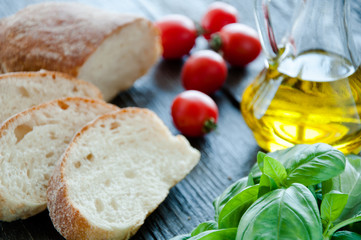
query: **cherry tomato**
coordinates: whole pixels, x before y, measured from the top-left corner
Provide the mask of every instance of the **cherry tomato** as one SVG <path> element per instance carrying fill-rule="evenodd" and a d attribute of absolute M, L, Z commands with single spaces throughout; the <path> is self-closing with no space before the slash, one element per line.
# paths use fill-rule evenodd
<path fill-rule="evenodd" d="M 202 50 L 193 54 L 188 58 L 183 67 L 181 75 L 183 85 L 186 90 L 197 90 L 207 94 L 211 94 L 217 90 L 222 86 L 226 79 L 227 75 L 227 68 L 226 63 L 222 57 L 217 53 L 213 51 L 209 50 Z"/>
<path fill-rule="evenodd" d="M 252 28 L 246 25 L 238 23 L 234 23 L 224 26 L 219 33 L 218 32 L 221 42 L 221 50 L 223 54 L 224 59 L 229 63 L 234 66 L 238 66 L 242 67 L 246 65 L 258 57 L 262 49 L 261 44 L 258 38 L 257 32 Z"/>
<path fill-rule="evenodd" d="M 210 4 L 206 12 L 201 21 L 201 25 L 203 29 L 204 33 L 205 34 L 203 34 L 206 39 L 210 39 L 211 34 L 217 32 L 224 26 L 231 23 L 236 23 L 237 21 L 237 16 L 238 14 L 236 8 L 226 3 L 222 2 L 215 2 L 211 4 Z"/>
<path fill-rule="evenodd" d="M 195 44 L 195 42 L 197 35 L 196 27 L 193 21 L 189 18 L 182 15 L 175 14 L 171 15 L 168 15 L 159 20 L 154 23 L 159 28 L 160 32 L 162 45 L 163 49 L 163 57 L 172 59 L 179 58 L 189 53 L 192 48 Z"/>
<path fill-rule="evenodd" d="M 173 121 L 177 129 L 185 135 L 193 137 L 201 136 L 211 131 L 216 128 L 218 117 L 218 109 L 216 103 L 207 95 L 201 92 L 194 90 L 189 90 L 177 95 L 172 104 L 171 111 Z"/>

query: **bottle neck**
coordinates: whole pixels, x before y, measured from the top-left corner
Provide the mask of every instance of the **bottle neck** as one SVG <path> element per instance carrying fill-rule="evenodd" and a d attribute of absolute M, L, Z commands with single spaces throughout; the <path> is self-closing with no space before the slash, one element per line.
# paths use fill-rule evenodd
<path fill-rule="evenodd" d="M 352 38 L 348 29 L 349 5 L 347 0 L 303 0 L 299 14 L 296 18 L 292 28 L 291 33 L 286 41 L 285 48 L 290 49 L 293 56 L 298 56 L 306 51 L 319 50 L 332 53 L 344 58 L 356 67 L 357 62 L 353 55 L 355 50 Z"/>

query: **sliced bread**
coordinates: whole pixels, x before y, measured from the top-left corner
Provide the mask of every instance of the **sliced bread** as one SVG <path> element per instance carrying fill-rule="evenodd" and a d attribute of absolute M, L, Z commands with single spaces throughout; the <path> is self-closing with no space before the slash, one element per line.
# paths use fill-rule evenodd
<path fill-rule="evenodd" d="M 49 180 L 56 162 L 64 151 L 74 135 L 84 124 L 105 113 L 111 112 L 120 109 L 117 107 L 106 103 L 100 100 L 87 99 L 78 97 L 55 100 L 34 107 L 17 114 L 7 120 L 0 128 L 0 220 L 7 221 L 12 221 L 20 218 L 24 219 L 46 209 L 46 192 Z"/>
<path fill-rule="evenodd" d="M 22 72 L 2 74 L 0 76 L 0 124 L 11 116 L 33 106 L 59 98 L 76 96 L 97 99 L 103 99 L 100 90 L 92 84 L 75 78 L 63 73 L 44 71 L 40 71 L 38 72 Z"/>
<path fill-rule="evenodd" d="M 170 188 L 186 176 L 198 162 L 200 158 L 200 152 L 191 147 L 188 141 L 182 136 L 173 136 L 160 119 L 151 111 L 138 108 L 127 108 L 119 111 L 103 115 L 87 125 L 78 132 L 66 150 L 49 183 L 48 193 L 48 207 L 50 216 L 56 229 L 67 239 L 128 239 L 136 232 L 143 223 L 145 219 L 166 197 Z"/>
<path fill-rule="evenodd" d="M 153 65 L 160 55 L 161 50 L 158 29 L 149 21 L 142 17 L 109 12 L 79 3 L 48 2 L 31 5 L 11 16 L 0 20 L 0 72 L 35 71 L 42 69 L 64 72 L 84 80 L 91 82 L 100 88 L 106 101 L 110 100 L 120 91 L 131 87 L 135 80 L 144 74 Z"/>

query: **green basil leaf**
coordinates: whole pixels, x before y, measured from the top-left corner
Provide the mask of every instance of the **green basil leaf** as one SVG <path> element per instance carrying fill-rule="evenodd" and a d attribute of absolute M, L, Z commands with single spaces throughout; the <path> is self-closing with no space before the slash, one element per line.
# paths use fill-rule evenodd
<path fill-rule="evenodd" d="M 284 167 L 280 162 L 273 158 L 268 156 L 265 156 L 263 159 L 263 173 L 272 179 L 273 179 L 277 186 L 280 187 L 283 185 L 283 181 L 287 178 L 287 173 Z"/>
<path fill-rule="evenodd" d="M 320 216 L 316 201 L 309 189 L 302 185 L 296 183 L 285 189 L 277 189 L 268 193 L 260 198 L 253 204 L 248 209 L 241 219 L 238 229 L 236 240 L 266 239 L 271 240 L 322 240 L 322 228 Z"/>
<path fill-rule="evenodd" d="M 251 204 L 257 200 L 258 194 L 259 185 L 254 185 L 256 186 L 251 186 L 246 188 L 226 203 L 228 204 L 225 205 L 220 213 L 218 222 L 219 226 L 219 228 L 227 228 L 238 227 L 239 222 L 242 216 Z"/>
<path fill-rule="evenodd" d="M 255 184 L 252 173 L 251 171 L 248 176 L 247 185 L 247 186 L 251 186 L 255 185 Z"/>
<path fill-rule="evenodd" d="M 332 240 L 361 240 L 361 235 L 358 234 L 353 232 L 347 231 L 340 231 L 336 232 L 332 237 Z"/>
<path fill-rule="evenodd" d="M 231 185 L 219 196 L 213 201 L 213 205 L 215 210 L 215 220 L 218 221 L 218 218 L 219 214 L 224 206 L 229 200 L 240 192 L 247 187 L 248 179 L 248 177 L 244 177 L 235 182 Z"/>
<path fill-rule="evenodd" d="M 320 143 L 319 144 L 307 145 L 297 145 L 285 153 L 281 158 L 287 157 L 289 159 L 284 163 L 288 176 L 285 182 L 287 185 L 291 185 L 293 183 L 300 183 L 306 186 L 317 184 L 323 181 L 325 181 L 342 173 L 345 167 L 345 157 L 342 152 L 339 151 L 326 144 Z"/>
<path fill-rule="evenodd" d="M 333 190 L 325 195 L 323 198 L 321 205 L 321 219 L 327 223 L 333 222 L 334 221 L 339 217 L 345 206 L 347 202 L 348 196 L 348 195 L 335 190 Z"/>
<path fill-rule="evenodd" d="M 339 222 L 347 219 L 353 216 L 357 212 L 361 212 L 361 157 L 356 155 L 347 155 L 346 158 L 346 164 L 344 172 L 337 176 L 323 183 L 323 192 L 326 193 L 332 190 L 336 190 L 346 194 L 348 194 L 348 201 L 343 211 L 339 217 L 336 222 Z"/>
<path fill-rule="evenodd" d="M 203 232 L 210 230 L 214 230 L 218 229 L 218 224 L 214 221 L 206 221 L 208 222 L 204 222 L 200 224 L 191 232 L 191 236 L 195 236 Z"/>
<path fill-rule="evenodd" d="M 252 174 L 252 177 L 255 184 L 261 183 L 260 182 L 260 180 L 262 173 L 259 168 L 257 163 L 255 164 L 254 164 L 250 171 L 250 174 Z"/>
<path fill-rule="evenodd" d="M 199 234 L 188 239 L 191 240 L 234 240 L 236 236 L 237 232 L 237 228 L 227 228 L 229 229 L 212 230 L 206 231 Z"/>
<path fill-rule="evenodd" d="M 331 155 L 335 154 L 334 158 L 338 160 L 335 164 L 327 165 L 329 163 L 325 163 L 319 170 L 316 165 L 309 169 L 305 169 L 306 165 L 298 170 L 304 170 L 312 176 L 307 176 L 303 178 L 301 183 L 307 186 L 319 183 L 337 175 L 342 172 L 342 162 L 344 162 L 344 158 L 342 153 L 334 149 L 330 146 L 326 144 L 320 144 L 312 144 L 314 145 L 301 144 L 285 149 L 272 152 L 267 154 L 269 156 L 277 160 L 282 163 L 286 170 L 288 174 L 293 170 L 298 167 L 300 167 L 306 163 L 314 157 L 320 156 L 321 160 L 325 157 L 327 161 L 327 156 L 322 156 L 321 152 L 325 153 L 329 153 Z M 262 172 L 259 167 L 258 162 L 252 167 L 251 171 L 255 183 L 259 183 Z M 292 182 L 297 182 L 297 175 L 295 179 L 289 179 L 289 185 Z M 304 181 L 305 178 L 309 178 L 309 181 Z M 313 177 L 312 178 L 313 173 L 318 173 Z"/>
<path fill-rule="evenodd" d="M 191 235 L 189 234 L 185 234 L 183 235 L 179 235 L 170 239 L 171 240 L 187 240 L 191 238 Z"/>
<path fill-rule="evenodd" d="M 262 173 L 263 171 L 263 162 L 265 157 L 267 157 L 267 154 L 262 152 L 258 152 L 257 157 L 257 163 L 259 168 Z"/>
<path fill-rule="evenodd" d="M 264 174 L 262 174 L 260 179 L 259 188 L 258 197 L 260 197 L 269 192 L 273 190 L 278 189 L 278 187 L 274 180 L 268 176 Z"/>

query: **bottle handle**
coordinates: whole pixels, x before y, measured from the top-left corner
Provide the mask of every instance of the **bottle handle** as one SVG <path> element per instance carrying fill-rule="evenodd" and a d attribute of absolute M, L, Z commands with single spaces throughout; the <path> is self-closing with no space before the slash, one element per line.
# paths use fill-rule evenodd
<path fill-rule="evenodd" d="M 279 50 L 276 41 L 270 18 L 269 11 L 269 4 L 272 0 L 256 0 L 254 1 L 255 5 L 254 12 L 255 14 L 258 31 L 260 36 L 260 40 L 264 51 L 268 59 L 273 59 L 277 57 Z"/>

